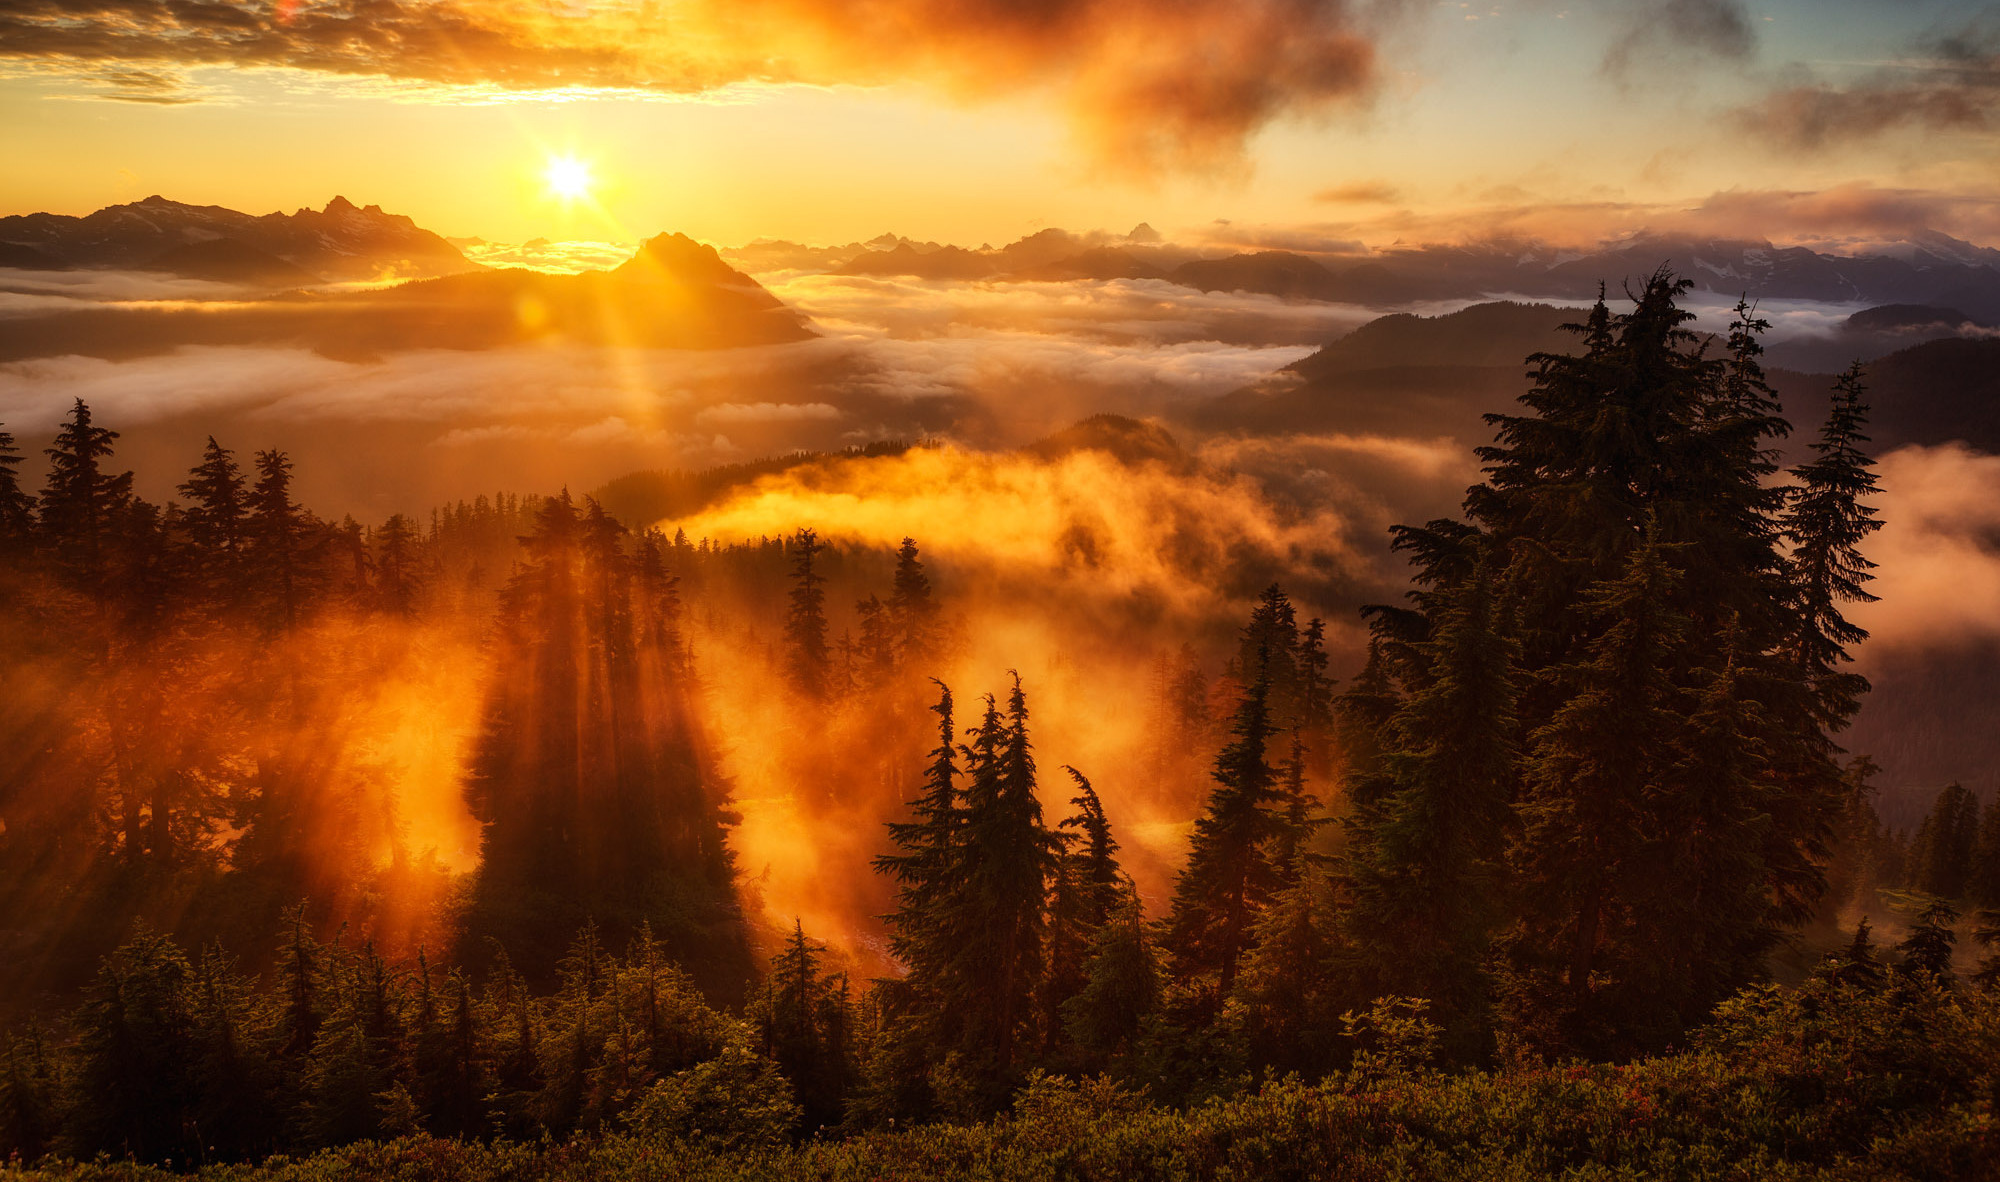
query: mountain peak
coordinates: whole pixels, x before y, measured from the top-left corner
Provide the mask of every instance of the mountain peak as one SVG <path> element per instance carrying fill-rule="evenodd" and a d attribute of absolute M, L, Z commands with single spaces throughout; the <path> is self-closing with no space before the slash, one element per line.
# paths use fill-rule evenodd
<path fill-rule="evenodd" d="M 326 205 L 324 212 L 329 214 L 338 213 L 358 212 L 357 207 L 342 195 L 336 195 Z"/>

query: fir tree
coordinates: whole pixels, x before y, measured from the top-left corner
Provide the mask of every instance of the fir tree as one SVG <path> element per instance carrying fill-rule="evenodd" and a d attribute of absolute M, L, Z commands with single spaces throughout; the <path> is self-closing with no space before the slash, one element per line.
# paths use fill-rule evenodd
<path fill-rule="evenodd" d="M 21 486 L 19 468 L 22 458 L 11 433 L 0 429 L 0 547 L 19 548 L 30 538 L 34 527 L 34 500 Z"/>
<path fill-rule="evenodd" d="M 1346 919 L 1358 946 L 1396 945 L 1397 954 L 1380 962 L 1372 985 L 1378 994 L 1427 997 L 1434 1002 L 1462 1052 L 1477 1052 L 1487 988 L 1483 970 L 1491 937 L 1502 916 L 1496 906 L 1504 881 L 1502 859 L 1511 825 L 1516 773 L 1514 647 L 1505 634 L 1492 581 L 1482 569 L 1444 610 L 1430 638 L 1417 647 L 1429 678 L 1405 700 L 1387 730 L 1390 749 L 1380 756 L 1385 796 L 1355 812 L 1348 876 L 1355 902 Z"/>
<path fill-rule="evenodd" d="M 829 694 L 830 656 L 827 641 L 827 623 L 824 612 L 825 578 L 816 568 L 816 562 L 824 547 L 814 530 L 800 529 L 791 541 L 793 580 L 786 626 L 787 667 L 795 687 L 808 698 L 824 700 Z"/>
<path fill-rule="evenodd" d="M 919 557 L 918 547 L 912 538 L 904 537 L 899 548 L 891 595 L 888 604 L 888 623 L 894 632 L 898 664 L 920 664 L 933 657 L 937 636 L 936 605 L 933 600 L 930 583 Z"/>
<path fill-rule="evenodd" d="M 210 595 L 225 603 L 239 595 L 247 543 L 248 488 L 232 453 L 209 436 L 202 460 L 177 490 L 191 503 L 183 518 L 195 554 L 198 569 Z"/>
<path fill-rule="evenodd" d="M 1203 983 L 1216 1006 L 1231 992 L 1240 963 L 1249 948 L 1255 920 L 1278 880 L 1277 868 L 1270 863 L 1268 843 L 1280 831 L 1280 818 L 1272 811 L 1281 798 L 1267 758 L 1267 746 L 1274 729 L 1270 713 L 1272 646 L 1282 641 L 1262 615 L 1271 603 L 1269 595 L 1245 635 L 1261 635 L 1236 712 L 1231 741 L 1216 757 L 1213 775 L 1215 785 L 1194 828 L 1188 858 L 1177 879 L 1163 939 L 1176 980 Z"/>
<path fill-rule="evenodd" d="M 77 586 L 98 598 L 101 605 L 109 588 L 118 526 L 132 499 L 132 473 L 113 475 L 103 471 L 103 463 L 111 456 L 118 433 L 95 425 L 90 408 L 79 398 L 46 454 L 51 462 L 46 485 L 40 496 L 39 524 L 61 568 Z"/>
<path fill-rule="evenodd" d="M 317 585 L 313 563 L 315 552 L 313 521 L 308 513 L 294 502 L 291 495 L 292 465 L 283 451 L 259 451 L 255 457 L 258 478 L 248 497 L 249 517 L 246 525 L 255 589 L 263 602 L 267 626 L 273 630 L 295 628 Z"/>
<path fill-rule="evenodd" d="M 1126 889 L 1123 903 L 1094 934 L 1085 963 L 1085 985 L 1060 1006 L 1066 1035 L 1084 1070 L 1105 1070 L 1136 1053 L 1149 1020 L 1159 1009 L 1161 990 L 1160 974 L 1149 931 L 1135 890 Z"/>
<path fill-rule="evenodd" d="M 377 601 L 383 609 L 394 615 L 407 616 L 413 613 L 419 580 L 416 532 L 405 515 L 397 514 L 390 517 L 375 534 L 373 563 Z"/>
<path fill-rule="evenodd" d="M 1959 917 L 1958 911 L 1946 899 L 1933 899 L 1920 913 L 1902 942 L 1897 946 L 1900 970 L 1908 977 L 1921 982 L 1947 982 L 1951 980 L 1956 938 L 1954 927 Z"/>
<path fill-rule="evenodd" d="M 1966 896 L 1974 866 L 1980 828 L 1978 799 L 1957 782 L 1942 789 L 1921 825 L 1911 851 L 1912 868 L 1908 876 L 1910 884 L 1920 891 L 1945 899 L 1957 900 Z"/>
<path fill-rule="evenodd" d="M 1857 709 L 1868 684 L 1865 678 L 1844 668 L 1852 659 L 1849 650 L 1867 638 L 1867 632 L 1844 618 L 1843 605 L 1871 602 L 1878 598 L 1865 589 L 1875 565 L 1860 552 L 1860 545 L 1882 525 L 1864 499 L 1877 492 L 1872 460 L 1860 448 L 1868 441 L 1861 366 L 1858 362 L 1837 378 L 1831 408 L 1819 437 L 1811 446 L 1816 458 L 1792 470 L 1798 483 L 1784 520 L 1784 531 L 1793 548 L 1790 561 L 1792 581 L 1797 599 L 1797 658 L 1817 697 L 1820 722 L 1830 729 L 1838 729 Z"/>

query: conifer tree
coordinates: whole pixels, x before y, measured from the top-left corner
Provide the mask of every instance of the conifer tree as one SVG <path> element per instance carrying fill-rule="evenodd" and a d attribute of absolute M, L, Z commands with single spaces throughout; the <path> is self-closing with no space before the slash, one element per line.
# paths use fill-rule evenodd
<path fill-rule="evenodd" d="M 1040 1002 L 1044 1055 L 1053 1055 L 1067 1033 L 1063 1007 L 1088 985 L 1091 952 L 1099 931 L 1123 904 L 1129 886 L 1115 857 L 1118 846 L 1100 801 L 1087 778 L 1072 767 L 1064 767 L 1079 791 L 1071 801 L 1077 811 L 1060 823 L 1056 835 L 1062 844 L 1049 896 L 1045 964 Z"/>
<path fill-rule="evenodd" d="M 191 470 L 188 478 L 177 489 L 191 504 L 182 518 L 196 555 L 196 567 L 208 593 L 222 603 L 230 602 L 239 594 L 247 542 L 248 488 L 232 453 L 209 436 L 201 463 Z"/>
<path fill-rule="evenodd" d="M 1945 983 L 1951 981 L 1956 939 L 1954 927 L 1960 915 L 1948 900 L 1933 899 L 1916 918 L 1905 938 L 1897 947 L 1900 969 L 1904 975 L 1916 981 Z"/>
<path fill-rule="evenodd" d="M 1468 491 L 1464 518 L 1397 530 L 1396 545 L 1417 567 L 1409 608 L 1368 608 L 1374 638 L 1371 694 L 1347 699 L 1358 713 L 1403 712 L 1433 676 L 1424 653 L 1458 600 L 1477 594 L 1503 594 L 1516 669 L 1512 732 L 1522 771 L 1513 805 L 1519 828 L 1507 861 L 1512 919 L 1505 931 L 1508 1009 L 1523 1038 L 1550 1051 L 1625 1054 L 1670 1042 L 1711 1003 L 1761 972 L 1761 953 L 1784 928 L 1808 919 L 1823 888 L 1828 841 L 1847 794 L 1829 733 L 1846 707 L 1819 694 L 1797 656 L 1803 600 L 1783 546 L 1790 518 L 1769 442 L 1785 432 L 1759 365 L 1761 320 L 1744 304 L 1719 357 L 1691 330 L 1679 300 L 1690 284 L 1660 270 L 1635 291 L 1631 310 L 1614 316 L 1602 299 L 1578 326 L 1579 352 L 1531 356 L 1533 384 L 1519 413 L 1489 416 L 1497 438 L 1480 452 L 1488 479 Z M 1364 739 L 1351 797 L 1365 807 L 1395 793 L 1383 727 L 1353 727 Z"/>
<path fill-rule="evenodd" d="M 821 968 L 825 950 L 808 939 L 797 921 L 793 936 L 771 961 L 765 987 L 752 1007 L 751 1018 L 758 1030 L 761 1052 L 776 1062 L 791 1083 L 808 1130 L 840 1124 L 852 1072 L 852 1018 L 844 974 L 829 974 Z"/>
<path fill-rule="evenodd" d="M 416 532 L 404 514 L 394 514 L 375 532 L 373 564 L 377 601 L 385 611 L 398 616 L 408 616 L 413 613 L 419 580 Z"/>
<path fill-rule="evenodd" d="M 34 500 L 21 486 L 19 468 L 22 458 L 12 433 L 0 429 L 0 548 L 19 549 L 31 536 L 34 526 Z"/>
<path fill-rule="evenodd" d="M 910 804 L 911 819 L 886 825 L 896 852 L 877 856 L 873 866 L 896 883 L 896 908 L 886 919 L 891 952 L 907 967 L 910 987 L 922 995 L 944 989 L 956 943 L 945 923 L 947 907 L 965 885 L 965 811 L 957 781 L 959 749 L 951 690 L 941 682 L 937 682 L 941 696 L 931 710 L 939 716 L 939 742 L 932 752 L 922 795 Z"/>
<path fill-rule="evenodd" d="M 198 1060 L 195 1021 L 190 998 L 191 965 L 169 938 L 143 928 L 105 960 L 78 1016 L 76 1080 L 77 1104 L 66 1123 L 67 1151 L 85 1158 L 104 1152 L 152 1163 L 193 1162 L 201 1150 L 189 1134 L 198 1093 L 193 1071 Z"/>
<path fill-rule="evenodd" d="M 888 604 L 888 622 L 894 630 L 898 664 L 922 663 L 932 657 L 937 639 L 937 609 L 917 546 L 912 538 L 906 536 L 899 547 L 891 594 Z"/>
<path fill-rule="evenodd" d="M 825 577 L 816 569 L 816 561 L 824 546 L 813 529 L 800 529 L 791 541 L 793 580 L 786 626 L 787 667 L 795 687 L 809 699 L 824 700 L 829 694 L 831 666 L 827 638 L 828 624 L 824 613 Z"/>
<path fill-rule="evenodd" d="M 1298 847 L 1289 866 L 1281 867 L 1284 883 L 1254 923 L 1250 952 L 1246 957 L 1231 1000 L 1252 1065 L 1282 1071 L 1315 1072 L 1327 1066 L 1332 1028 L 1330 965 L 1335 951 L 1331 904 L 1324 873 L 1311 861 L 1304 847 Z"/>
<path fill-rule="evenodd" d="M 1267 745 L 1274 730 L 1269 707 L 1274 646 L 1283 642 L 1269 617 L 1273 598 L 1268 594 L 1245 633 L 1258 639 L 1255 655 L 1245 671 L 1247 682 L 1237 708 L 1230 741 L 1217 756 L 1213 773 L 1215 785 L 1193 831 L 1188 858 L 1177 879 L 1170 912 L 1165 922 L 1163 941 L 1175 979 L 1202 985 L 1216 1006 L 1232 991 L 1240 963 L 1249 949 L 1255 920 L 1278 880 L 1278 872 L 1270 861 L 1268 844 L 1280 830 L 1280 817 L 1272 810 L 1281 802 L 1275 775 L 1267 760 Z"/>
<path fill-rule="evenodd" d="M 79 398 L 46 454 L 51 462 L 46 484 L 40 496 L 39 525 L 57 561 L 74 584 L 103 603 L 115 559 L 116 535 L 121 519 L 132 500 L 132 473 L 110 474 L 103 469 L 119 433 L 95 425 L 90 408 Z"/>
<path fill-rule="evenodd" d="M 1845 949 L 1835 956 L 1834 979 L 1844 985 L 1862 989 L 1873 989 L 1880 985 L 1884 976 L 1883 968 L 1876 954 L 1868 919 L 1864 916 L 1858 921 L 1855 934 Z"/>
<path fill-rule="evenodd" d="M 1792 470 L 1798 483 L 1784 520 L 1785 535 L 1792 544 L 1791 577 L 1797 599 L 1798 633 L 1795 642 L 1798 660 L 1816 695 L 1821 725 L 1837 730 L 1857 709 L 1868 684 L 1865 678 L 1844 668 L 1852 660 L 1849 649 L 1867 638 L 1867 632 L 1844 618 L 1842 605 L 1871 602 L 1877 598 L 1866 590 L 1874 564 L 1861 554 L 1860 545 L 1882 525 L 1865 501 L 1877 489 L 1872 459 L 1860 449 L 1868 441 L 1861 366 L 1858 362 L 1837 378 L 1831 408 L 1819 437 L 1811 446 L 1816 458 Z"/>
<path fill-rule="evenodd" d="M 891 608 L 872 594 L 856 603 L 856 613 L 860 623 L 860 637 L 856 646 L 868 684 L 878 684 L 896 665 L 898 648 Z"/>
<path fill-rule="evenodd" d="M 313 563 L 315 547 L 313 523 L 308 513 L 294 502 L 291 495 L 292 464 L 281 450 L 258 451 L 255 458 L 258 478 L 248 497 L 249 517 L 246 528 L 256 588 L 264 603 L 267 628 L 289 630 L 296 627 L 317 585 Z"/>
<path fill-rule="evenodd" d="M 2000 798 L 1988 803 L 1983 812 L 1969 862 L 1965 896 L 1976 905 L 1987 908 L 2000 908 Z"/>
<path fill-rule="evenodd" d="M 1954 783 L 1942 789 L 1919 829 L 1911 851 L 1912 868 L 1907 878 L 1916 889 L 1941 898 L 1957 900 L 1966 896 L 1978 846 L 1979 822 L 1979 804 L 1977 798 L 1960 784 Z"/>
<path fill-rule="evenodd" d="M 1028 727 L 1027 698 L 1016 673 L 1004 720 L 990 698 L 978 737 L 965 804 L 966 881 L 964 893 L 951 909 L 950 926 L 959 937 L 973 941 L 959 952 L 966 983 L 981 982 L 978 994 L 954 1000 L 969 1005 L 965 1046 L 971 1071 L 1002 1089 L 1011 1088 L 1032 1028 L 1033 1000 L 1040 988 L 1046 919 L 1046 894 L 1062 845 L 1043 825 Z M 1003 1090 L 989 1094 L 994 1104 L 1006 1094 Z"/>
<path fill-rule="evenodd" d="M 1159 1009 L 1161 993 L 1160 973 L 1151 937 L 1136 891 L 1127 889 L 1122 904 L 1093 935 L 1085 966 L 1084 987 L 1061 1004 L 1064 1031 L 1082 1069 L 1100 1071 L 1114 1068 L 1123 1060 L 1136 1054 L 1150 1019 Z"/>
<path fill-rule="evenodd" d="M 1516 772 L 1514 645 L 1506 636 L 1492 579 L 1481 569 L 1442 612 L 1429 639 L 1417 646 L 1428 680 L 1404 702 L 1386 731 L 1390 748 L 1380 756 L 1384 795 L 1355 811 L 1347 875 L 1355 901 L 1346 918 L 1357 946 L 1396 946 L 1396 955 L 1378 960 L 1372 985 L 1378 995 L 1429 997 L 1462 1052 L 1476 1053 L 1488 987 L 1483 970 L 1494 930 L 1502 917 L 1496 905 L 1503 881 L 1502 858 L 1510 831 Z"/>

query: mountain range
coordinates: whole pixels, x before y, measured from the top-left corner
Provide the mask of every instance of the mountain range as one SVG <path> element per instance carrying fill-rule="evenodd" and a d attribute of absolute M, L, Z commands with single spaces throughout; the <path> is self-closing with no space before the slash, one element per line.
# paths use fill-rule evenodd
<path fill-rule="evenodd" d="M 105 269 L 153 271 L 191 278 L 270 288 L 290 288 L 338 281 L 434 277 L 482 269 L 441 236 L 421 228 L 408 216 L 386 213 L 377 205 L 359 207 L 337 195 L 323 209 L 252 215 L 222 207 L 189 205 L 156 195 L 137 202 L 108 207 L 82 217 L 38 212 L 0 218 L 0 266 L 32 270 Z"/>
<path fill-rule="evenodd" d="M 0 319 L 0 362 L 71 354 L 116 360 L 162 353 L 190 345 L 300 344 L 329 357 L 360 360 L 399 350 L 442 349 L 472 350 L 539 342 L 691 349 L 785 343 L 814 337 L 805 320 L 752 279 L 725 264 L 713 249 L 675 233 L 647 240 L 631 258 L 613 270 L 564 275 L 513 269 L 480 269 L 389 286 L 344 290 L 296 290 L 257 300 L 232 301 L 214 306 L 73 301 Z"/>
<path fill-rule="evenodd" d="M 1051 228 L 1003 247 L 971 249 L 887 235 L 844 247 L 809 247 L 765 241 L 728 253 L 751 270 L 790 269 L 859 276 L 903 276 L 939 280 L 1158 279 L 1201 291 L 1238 292 L 1381 307 L 1498 296 L 1582 301 L 1666 265 L 1716 296 L 1829 303 L 1918 305 L 1954 310 L 1978 327 L 2000 324 L 2000 252 L 1927 230 L 1892 249 L 1842 255 L 1754 240 L 1639 235 L 1588 251 L 1561 251 L 1530 242 L 1493 241 L 1470 245 L 1395 246 L 1367 254 L 1265 250 L 1218 254 L 1167 244 L 1143 224 L 1130 235 L 1077 235 Z"/>
<path fill-rule="evenodd" d="M 1263 381 L 1188 409 L 1185 421 L 1199 429 L 1249 432 L 1330 431 L 1353 435 L 1450 436 L 1471 447 L 1491 440 L 1484 413 L 1513 406 L 1530 382 L 1526 357 L 1536 352 L 1574 350 L 1577 338 L 1561 327 L 1580 318 L 1578 308 L 1497 300 L 1437 316 L 1397 313 L 1372 320 Z M 1773 363 L 1768 375 L 1795 430 L 1785 449 L 1794 453 L 1812 438 L 1829 405 L 1830 372 L 1860 358 L 1872 411 L 1869 430 L 1876 450 L 1962 441 L 1983 452 L 2000 452 L 2000 337 L 1940 335 L 1932 339 L 1884 337 L 1883 324 L 1916 321 L 1933 328 L 1950 310 L 1888 307 L 1858 312 L 1820 348 L 1899 342 L 1887 353 L 1848 352 L 1837 365 L 1807 369 Z"/>

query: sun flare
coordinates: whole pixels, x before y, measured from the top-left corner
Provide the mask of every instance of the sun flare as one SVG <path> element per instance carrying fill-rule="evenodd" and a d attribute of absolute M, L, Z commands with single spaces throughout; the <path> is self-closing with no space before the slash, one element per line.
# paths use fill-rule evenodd
<path fill-rule="evenodd" d="M 552 157 L 548 162 L 544 174 L 545 180 L 551 192 L 563 200 L 574 201 L 587 198 L 595 182 L 589 162 L 573 157 Z"/>

